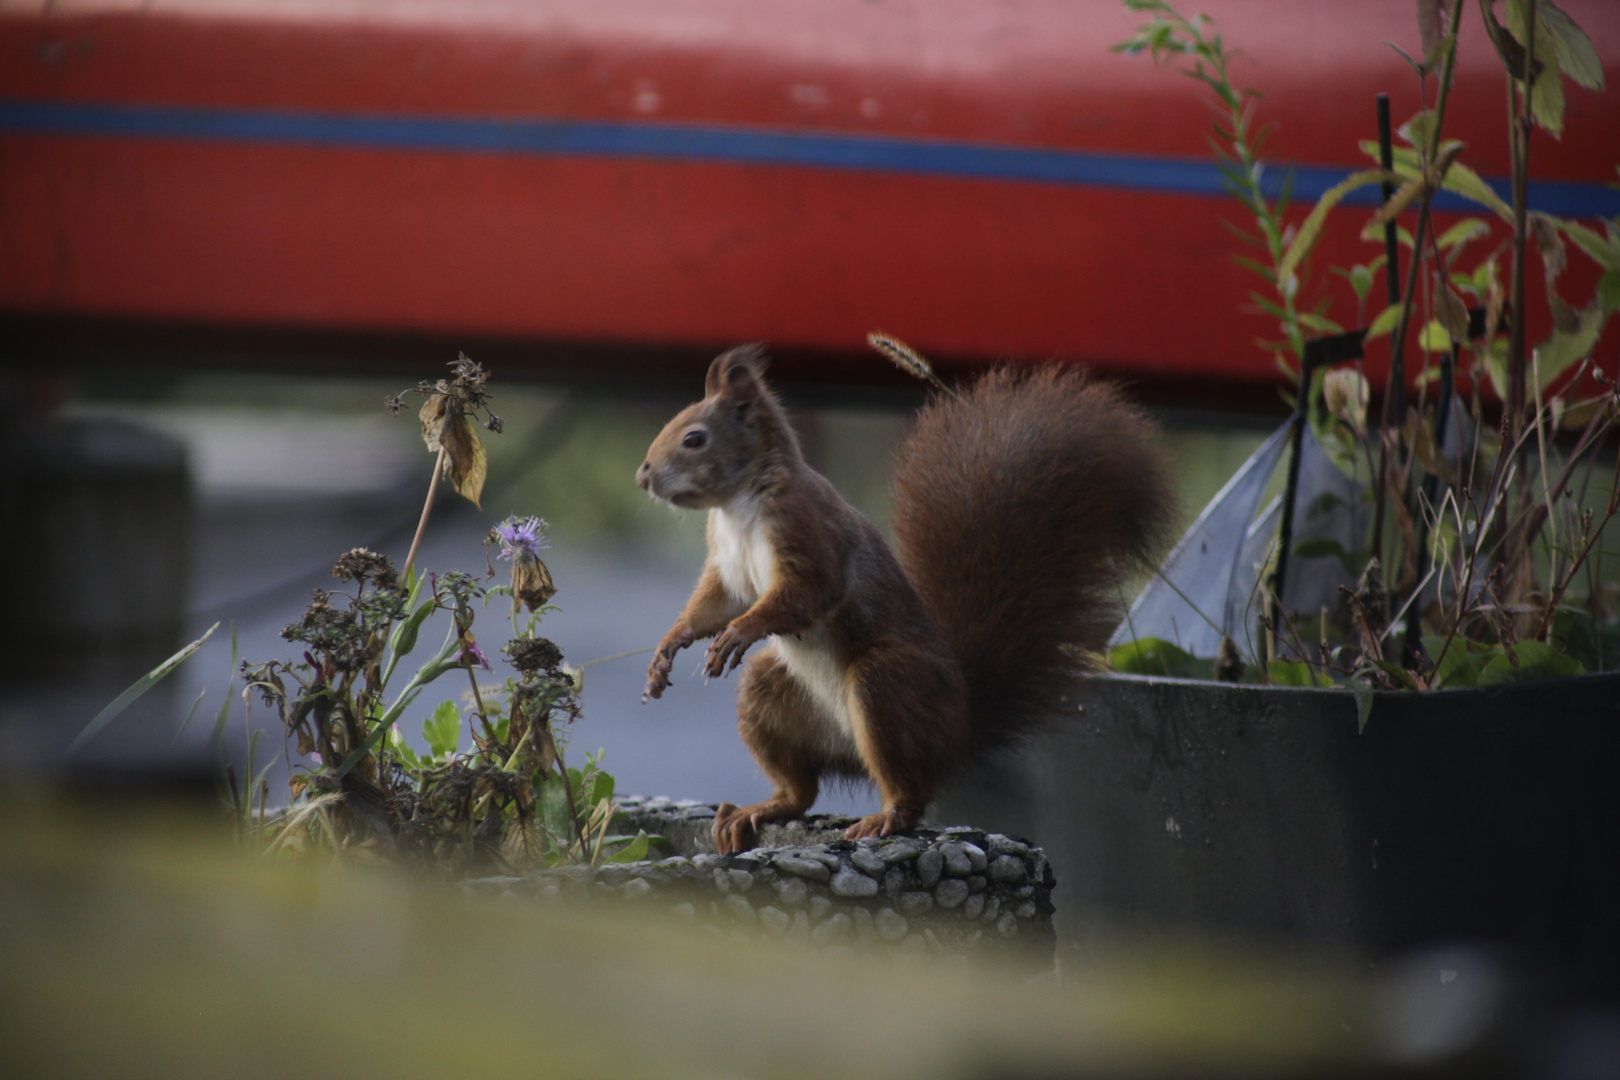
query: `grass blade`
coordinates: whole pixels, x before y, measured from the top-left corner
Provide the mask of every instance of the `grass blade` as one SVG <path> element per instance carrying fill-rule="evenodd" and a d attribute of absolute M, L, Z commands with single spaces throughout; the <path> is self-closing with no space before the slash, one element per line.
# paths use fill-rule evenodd
<path fill-rule="evenodd" d="M 174 741 L 178 741 L 183 736 L 207 692 L 205 686 L 199 693 L 192 706 L 179 726 L 174 736 Z"/>
<path fill-rule="evenodd" d="M 136 700 L 193 654 L 209 639 L 219 626 L 217 622 L 198 639 L 183 648 L 139 679 L 98 713 L 75 738 L 68 748 L 67 753 L 71 754 L 106 726 Z"/>
<path fill-rule="evenodd" d="M 231 626 L 232 644 L 232 657 L 222 704 L 218 713 L 210 741 L 217 746 L 221 742 L 225 725 L 228 719 L 238 658 L 238 641 L 236 624 L 233 619 Z"/>

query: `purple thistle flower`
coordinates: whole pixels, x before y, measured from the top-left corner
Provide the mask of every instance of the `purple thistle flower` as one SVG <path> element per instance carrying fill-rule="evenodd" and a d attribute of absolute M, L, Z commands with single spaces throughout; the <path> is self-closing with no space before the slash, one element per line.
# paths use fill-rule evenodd
<path fill-rule="evenodd" d="M 500 557 L 512 561 L 518 565 L 530 565 L 538 560 L 540 551 L 551 546 L 544 536 L 546 521 L 537 517 L 521 518 L 513 515 L 495 528 L 495 536 L 501 545 Z"/>

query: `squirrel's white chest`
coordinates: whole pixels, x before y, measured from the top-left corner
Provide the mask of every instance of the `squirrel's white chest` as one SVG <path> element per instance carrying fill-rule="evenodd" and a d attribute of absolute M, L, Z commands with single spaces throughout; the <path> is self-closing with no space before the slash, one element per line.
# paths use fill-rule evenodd
<path fill-rule="evenodd" d="M 756 503 L 744 502 L 734 506 L 710 510 L 710 537 L 715 565 L 728 594 L 741 604 L 751 605 L 769 589 L 774 572 L 774 556 Z"/>
<path fill-rule="evenodd" d="M 838 754 L 854 754 L 851 725 L 845 691 L 845 673 L 836 659 L 831 635 L 825 625 L 818 625 L 796 635 L 771 635 L 781 661 L 814 701 L 822 717 L 833 722 L 822 733 L 830 750 Z M 748 503 L 711 511 L 709 535 L 714 562 L 727 593 L 738 603 L 750 606 L 769 589 L 774 572 L 774 556 L 756 507 Z"/>

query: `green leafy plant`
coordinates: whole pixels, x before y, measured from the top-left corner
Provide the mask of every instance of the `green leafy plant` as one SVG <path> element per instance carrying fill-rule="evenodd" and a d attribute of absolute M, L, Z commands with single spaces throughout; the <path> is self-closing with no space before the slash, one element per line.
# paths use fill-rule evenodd
<path fill-rule="evenodd" d="M 1259 345 L 1276 357 L 1280 371 L 1297 380 L 1306 338 L 1312 333 L 1337 333 L 1344 329 L 1326 316 L 1330 300 L 1324 296 L 1308 310 L 1299 306 L 1309 278 L 1308 255 L 1321 228 L 1321 217 L 1311 217 L 1297 230 L 1286 224 L 1293 184 L 1293 173 L 1285 171 L 1275 197 L 1268 194 L 1265 179 L 1268 167 L 1263 152 L 1269 129 L 1254 122 L 1260 92 L 1234 84 L 1229 68 L 1232 56 L 1208 17 L 1185 17 L 1165 0 L 1124 0 L 1125 8 L 1153 16 L 1131 38 L 1114 46 L 1114 51 L 1136 54 L 1146 52 L 1157 62 L 1189 61 L 1183 72 L 1206 86 L 1216 99 L 1217 116 L 1210 141 L 1228 188 L 1252 217 L 1249 229 L 1226 223 L 1236 238 L 1260 253 L 1261 259 L 1238 255 L 1234 261 L 1266 282 L 1270 295 L 1251 290 L 1250 298 L 1259 309 L 1277 319 L 1283 341 L 1260 340 Z M 1330 193 L 1333 203 L 1358 184 L 1360 173 Z"/>
<path fill-rule="evenodd" d="M 1550 0 L 1483 0 L 1478 7 L 1509 84 L 1511 200 L 1505 200 L 1464 162 L 1466 146 L 1443 135 L 1455 68 L 1462 0 L 1424 0 L 1417 5 L 1424 59 L 1406 57 L 1423 91 L 1424 108 L 1400 127 L 1391 167 L 1357 171 L 1325 193 L 1297 225 L 1284 224 L 1285 200 L 1258 200 L 1261 165 L 1248 122 L 1217 124 L 1217 148 L 1230 179 L 1235 161 L 1255 183 L 1234 190 L 1256 219 L 1271 264 L 1245 263 L 1284 293 L 1305 266 L 1329 216 L 1355 188 L 1386 182 L 1394 192 L 1368 222 L 1362 239 L 1378 241 L 1393 229 L 1410 258 L 1395 303 L 1370 314 L 1367 301 L 1384 256 L 1336 273 L 1352 288 L 1368 342 L 1388 337 L 1392 360 L 1380 417 L 1368 424 L 1366 383 L 1357 368 L 1326 371 L 1307 388 L 1307 417 L 1321 442 L 1346 472 L 1365 466 L 1375 512 L 1371 532 L 1349 548 L 1336 541 L 1304 540 L 1292 552 L 1302 557 L 1336 556 L 1359 581 L 1336 611 L 1269 619 L 1271 681 L 1296 682 L 1303 663 L 1318 677 L 1365 689 L 1428 689 L 1616 669 L 1616 557 L 1603 547 L 1604 529 L 1620 510 L 1620 459 L 1603 479 L 1601 462 L 1620 423 L 1616 378 L 1593 361 L 1608 316 L 1620 308 L 1620 217 L 1586 223 L 1533 210 L 1527 196 L 1532 131 L 1563 135 L 1565 78 L 1590 91 L 1603 89 L 1602 66 L 1582 29 Z M 1124 0 L 1126 8 L 1154 16 L 1120 49 L 1192 59 L 1190 74 L 1208 86 L 1231 117 L 1246 116 L 1257 95 L 1232 88 L 1223 44 L 1205 17 L 1187 19 L 1161 0 Z M 1527 339 L 1526 261 L 1532 247 L 1541 258 L 1551 333 L 1532 349 Z M 1559 291 L 1572 248 L 1599 268 L 1599 286 L 1583 303 Z M 1431 207 L 1441 190 L 1460 195 L 1485 211 L 1439 231 Z M 1456 422 L 1443 399 L 1453 386 L 1468 424 L 1449 454 L 1442 433 Z M 1422 358 L 1412 401 L 1403 360 L 1409 335 Z M 1270 301 L 1264 308 L 1289 328 L 1296 306 Z M 1335 324 L 1299 317 L 1301 331 L 1335 332 Z M 1361 148 L 1378 163 L 1380 147 L 1369 140 Z M 1116 664 L 1140 665 L 1134 653 Z"/>
<path fill-rule="evenodd" d="M 300 620 L 284 628 L 282 637 L 303 649 L 298 659 L 238 663 L 234 627 L 231 666 L 242 681 L 247 745 L 240 779 L 234 762 L 224 768 L 225 805 L 243 841 L 271 853 L 346 852 L 388 858 L 439 875 L 456 875 L 491 865 L 507 869 L 641 859 L 658 837 L 614 835 L 614 778 L 601 767 L 600 752 L 574 768 L 564 760 L 568 732 L 581 714 L 582 671 L 566 666 L 560 648 L 537 632 L 556 588 L 539 553 L 548 546 L 543 519 L 513 517 L 493 528 L 485 544 L 511 565 L 508 582 L 491 586 L 492 565 L 482 577 L 460 571 L 398 573 L 388 557 L 360 547 L 341 555 L 331 570 L 340 587 L 317 590 Z M 452 366 L 452 379 L 419 384 L 424 439 L 436 462 L 408 563 L 415 560 L 441 475 L 476 504 L 484 481 L 484 454 L 470 419 L 482 413 L 491 432 L 502 426 L 490 409 L 486 372 L 463 355 Z M 291 768 L 288 803 L 270 811 L 266 764 L 256 761 L 264 731 L 254 727 L 253 704 L 273 710 L 299 759 Z M 495 597 L 510 597 L 514 636 L 501 651 L 513 673 L 494 686 L 478 681 L 493 666 L 473 633 L 478 614 Z M 429 686 L 462 672 L 467 679 L 466 702 L 441 701 L 420 722 L 426 753 L 414 751 L 401 732 Z M 200 648 L 217 626 L 131 687 L 88 725 L 78 741 L 92 737 L 128 704 Z M 437 615 L 446 628 L 442 642 L 424 657 L 419 638 Z M 214 728 L 215 743 L 222 746 L 233 695 L 228 689 Z M 397 414 L 404 395 L 387 402 Z"/>

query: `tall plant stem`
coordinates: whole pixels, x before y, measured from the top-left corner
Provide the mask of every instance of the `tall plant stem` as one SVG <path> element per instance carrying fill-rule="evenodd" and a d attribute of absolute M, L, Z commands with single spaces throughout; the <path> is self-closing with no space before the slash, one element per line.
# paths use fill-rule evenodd
<path fill-rule="evenodd" d="M 414 561 L 420 547 L 431 512 L 437 487 L 444 467 L 447 450 L 441 442 L 422 512 L 404 566 L 404 574 L 408 576 L 414 565 Z"/>
<path fill-rule="evenodd" d="M 1508 356 L 1508 395 L 1502 419 L 1502 450 L 1511 447 L 1516 458 L 1521 441 L 1520 430 L 1525 422 L 1527 353 L 1525 307 L 1528 213 L 1527 198 L 1529 145 L 1533 122 L 1533 71 L 1536 29 L 1539 18 L 1536 0 L 1530 0 L 1523 69 L 1520 74 L 1516 108 L 1510 109 L 1510 142 L 1513 215 L 1510 342 Z M 1529 533 L 1521 527 L 1510 527 L 1503 535 L 1503 565 L 1507 568 L 1505 602 L 1517 602 L 1524 587 L 1525 554 L 1529 543 Z M 1511 511 L 1530 499 L 1527 479 L 1519 475 L 1505 494 Z M 1513 76 L 1509 73 L 1509 91 L 1511 104 Z"/>
<path fill-rule="evenodd" d="M 1512 261 L 1510 343 L 1508 359 L 1509 397 L 1503 423 L 1504 446 L 1513 444 L 1525 410 L 1526 368 L 1525 271 L 1528 238 L 1527 201 L 1529 143 L 1533 125 L 1532 90 L 1536 27 L 1539 20 L 1536 3 L 1532 0 L 1518 100 L 1510 115 L 1511 178 L 1514 222 Z M 1512 77 L 1510 72 L 1509 81 L 1511 101 Z"/>
<path fill-rule="evenodd" d="M 1404 292 L 1401 311 L 1395 333 L 1391 337 L 1391 362 L 1380 419 L 1378 471 L 1374 479 L 1375 495 L 1374 524 L 1371 546 L 1372 555 L 1381 559 L 1389 476 L 1388 450 L 1392 436 L 1398 452 L 1401 448 L 1401 432 L 1405 422 L 1405 390 L 1404 343 L 1416 294 L 1416 284 L 1423 270 L 1424 235 L 1428 230 L 1431 204 L 1434 192 L 1425 190 L 1421 198 L 1419 226 L 1414 235 L 1414 251 Z M 1438 158 L 1447 105 L 1454 78 L 1458 36 L 1463 2 L 1453 3 L 1448 35 L 1452 43 L 1443 63 L 1435 111 L 1435 122 L 1418 162 L 1419 170 L 1431 170 Z M 1395 301 L 1399 271 L 1395 245 L 1390 239 L 1395 232 L 1393 220 L 1386 231 L 1386 275 L 1391 303 Z M 1380 100 L 1381 143 L 1387 146 L 1387 97 Z M 1392 167 L 1390 159 L 1380 158 L 1385 169 Z M 1444 177 L 1436 175 L 1433 181 L 1437 187 Z M 1390 188 L 1385 184 L 1385 199 L 1390 198 Z"/>

